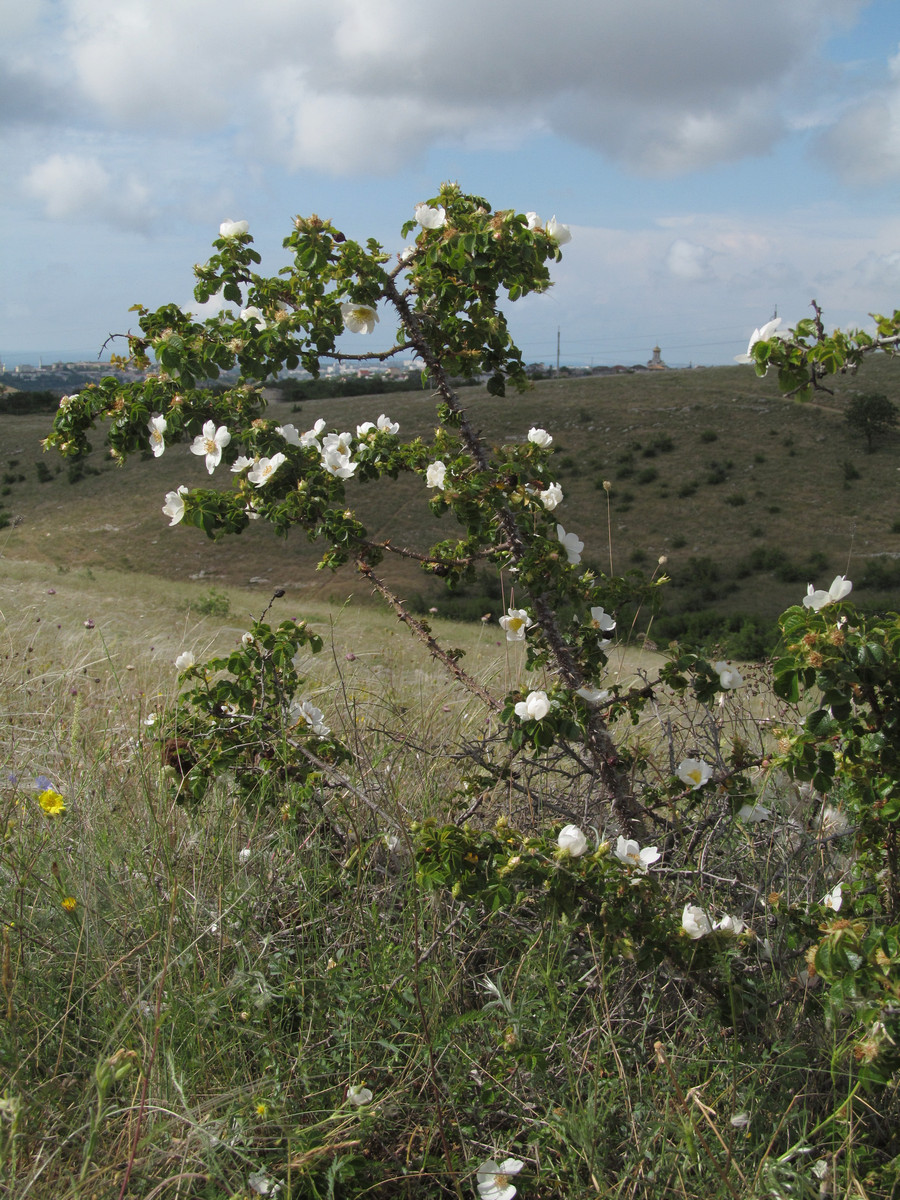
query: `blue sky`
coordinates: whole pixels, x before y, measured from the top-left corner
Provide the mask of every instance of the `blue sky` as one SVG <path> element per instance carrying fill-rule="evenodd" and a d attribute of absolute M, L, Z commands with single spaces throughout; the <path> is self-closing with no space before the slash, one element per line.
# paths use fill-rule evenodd
<path fill-rule="evenodd" d="M 560 328 L 563 362 L 645 362 L 657 341 L 672 364 L 730 362 L 774 309 L 792 324 L 818 299 L 830 324 L 867 326 L 869 312 L 900 308 L 900 4 L 889 0 L 578 0 L 457 0 L 451 8 L 407 0 L 255 0 L 254 6 L 222 0 L 0 0 L 0 206 L 5 234 L 0 270 L 0 356 L 97 353 L 107 334 L 128 329 L 130 304 L 191 303 L 192 264 L 206 259 L 221 219 L 247 219 L 270 272 L 285 262 L 281 244 L 296 213 L 328 215 L 350 237 L 374 237 L 398 251 L 403 220 L 447 178 L 501 207 L 555 216 L 573 228 L 552 292 L 509 307 L 510 324 L 527 360 L 553 360 Z"/>

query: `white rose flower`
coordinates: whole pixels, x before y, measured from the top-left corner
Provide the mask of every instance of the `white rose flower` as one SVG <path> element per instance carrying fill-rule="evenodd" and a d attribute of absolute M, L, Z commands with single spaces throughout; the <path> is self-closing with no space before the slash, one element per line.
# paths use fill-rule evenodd
<path fill-rule="evenodd" d="M 358 463 L 351 460 L 348 453 L 342 452 L 338 449 L 329 447 L 322 450 L 322 465 L 328 472 L 337 478 L 344 479 L 350 479 L 357 468 Z"/>
<path fill-rule="evenodd" d="M 618 859 L 627 865 L 634 867 L 640 874 L 645 874 L 653 863 L 659 860 L 661 854 L 656 846 L 641 848 L 635 840 L 619 836 L 614 854 Z"/>
<path fill-rule="evenodd" d="M 545 448 L 550 446 L 553 440 L 552 436 L 543 428 L 533 427 L 529 431 L 527 440 L 541 448 Z"/>
<path fill-rule="evenodd" d="M 714 924 L 713 929 L 716 932 L 720 932 L 737 937 L 745 928 L 745 924 L 743 920 L 734 916 L 726 915 Z"/>
<path fill-rule="evenodd" d="M 687 904 L 684 909 L 682 916 L 682 927 L 692 940 L 696 940 L 712 932 L 712 923 L 705 910 L 695 905 Z"/>
<path fill-rule="evenodd" d="M 349 432 L 343 432 L 340 434 L 329 434 L 325 436 L 322 442 L 322 448 L 324 452 L 333 452 L 340 455 L 347 456 L 352 452 L 352 438 Z"/>
<path fill-rule="evenodd" d="M 824 896 L 821 902 L 825 907 L 836 913 L 840 910 L 843 902 L 842 887 L 839 882 L 832 890 Z"/>
<path fill-rule="evenodd" d="M 569 563 L 573 565 L 578 565 L 581 561 L 581 552 L 584 548 L 584 544 L 575 533 L 567 533 L 563 527 L 557 524 L 557 536 L 559 540 L 566 552 Z"/>
<path fill-rule="evenodd" d="M 803 606 L 817 611 L 827 605 L 838 602 L 846 597 L 852 591 L 852 584 L 845 576 L 836 576 L 828 591 L 815 590 L 813 584 L 809 583 L 807 596 L 802 599 Z"/>
<path fill-rule="evenodd" d="M 548 235 L 556 241 L 559 246 L 566 244 L 572 240 L 572 235 L 569 226 L 559 223 L 554 215 L 547 223 L 545 231 Z"/>
<path fill-rule="evenodd" d="M 676 773 L 679 779 L 696 790 L 705 785 L 712 776 L 713 770 L 711 766 L 701 760 L 691 759 L 685 759 L 680 764 Z"/>
<path fill-rule="evenodd" d="M 414 212 L 415 219 L 424 229 L 433 230 L 443 227 L 446 222 L 446 213 L 444 207 L 440 205 L 434 207 L 424 204 L 416 205 Z"/>
<path fill-rule="evenodd" d="M 735 361 L 742 364 L 755 363 L 755 359 L 752 353 L 755 344 L 760 341 L 766 341 L 776 336 L 781 337 L 785 335 L 775 333 L 781 323 L 781 318 L 774 318 L 760 328 L 754 330 L 749 342 L 747 353 L 735 356 Z"/>
<path fill-rule="evenodd" d="M 477 1172 L 477 1190 L 481 1200 L 513 1200 L 518 1191 L 510 1182 L 508 1176 L 516 1174 L 523 1169 L 524 1162 L 509 1157 L 500 1164 L 491 1159 L 482 1163 Z"/>
<path fill-rule="evenodd" d="M 176 525 L 183 519 L 185 510 L 183 497 L 188 494 L 188 489 L 186 486 L 182 485 L 175 491 L 166 492 L 166 502 L 162 508 L 163 513 L 170 518 L 170 526 Z"/>
<path fill-rule="evenodd" d="M 525 609 L 509 608 L 507 614 L 499 619 L 499 623 L 504 630 L 508 641 L 521 641 L 525 639 L 527 629 L 535 625 Z"/>
<path fill-rule="evenodd" d="M 283 453 L 279 452 L 270 458 L 266 457 L 261 457 L 247 474 L 247 480 L 259 488 L 265 485 L 276 471 L 286 461 L 286 457 Z"/>
<path fill-rule="evenodd" d="M 546 691 L 538 690 L 529 693 L 524 701 L 518 702 L 515 706 L 515 713 L 521 720 L 542 720 L 550 710 L 550 703 Z"/>
<path fill-rule="evenodd" d="M 226 220 L 220 224 L 219 231 L 220 237 L 225 238 L 235 237 L 244 234 L 248 232 L 249 226 L 247 220 L 238 221 Z"/>
<path fill-rule="evenodd" d="M 610 614 L 607 614 L 602 606 L 595 606 L 590 609 L 591 624 L 593 628 L 603 633 L 608 633 L 615 629 L 616 625 L 616 621 L 612 618 Z"/>
<path fill-rule="evenodd" d="M 429 488 L 436 488 L 443 491 L 445 485 L 445 478 L 447 469 L 446 464 L 442 461 L 438 460 L 428 466 L 426 474 L 426 486 Z"/>
<path fill-rule="evenodd" d="M 541 221 L 539 216 L 536 212 L 532 211 L 525 214 L 527 223 L 527 228 L 532 231 L 541 229 Z"/>
<path fill-rule="evenodd" d="M 373 332 L 375 324 L 379 322 L 379 316 L 374 308 L 361 304 L 341 303 L 341 310 L 345 330 L 353 333 L 364 334 L 369 334 Z"/>
<path fill-rule="evenodd" d="M 399 431 L 399 423 L 390 421 L 392 420 L 384 414 L 380 414 L 376 423 L 376 427 L 379 432 L 386 433 L 390 435 L 397 435 Z"/>
<path fill-rule="evenodd" d="M 294 698 L 289 708 L 288 717 L 292 725 L 308 726 L 313 733 L 320 738 L 328 737 L 330 730 L 324 723 L 324 713 L 307 700 L 299 701 Z"/>
<path fill-rule="evenodd" d="M 300 447 L 300 435 L 295 425 L 291 424 L 287 424 L 283 426 L 276 426 L 276 432 L 282 436 L 288 444 L 296 447 Z"/>
<path fill-rule="evenodd" d="M 311 446 L 320 451 L 322 449 L 319 438 L 326 425 L 325 419 L 319 418 L 313 427 L 300 436 L 300 446 L 306 448 Z"/>
<path fill-rule="evenodd" d="M 240 311 L 240 319 L 249 322 L 253 322 L 255 328 L 259 331 L 263 331 L 267 328 L 267 324 L 263 314 L 259 308 L 255 306 L 250 306 Z"/>
<path fill-rule="evenodd" d="M 743 678 L 738 670 L 729 661 L 719 661 L 713 664 L 715 670 L 719 676 L 720 685 L 723 690 L 735 689 L 743 684 Z"/>
<path fill-rule="evenodd" d="M 560 849 L 567 851 L 570 857 L 580 857 L 586 852 L 588 845 L 586 837 L 577 825 L 571 824 L 564 827 L 560 832 L 557 839 Z"/>
<path fill-rule="evenodd" d="M 208 473 L 212 474 L 221 460 L 222 451 L 231 442 L 231 434 L 225 426 L 216 428 L 214 421 L 210 420 L 204 424 L 202 433 L 197 435 L 190 447 L 192 454 L 205 456 L 205 460 Z"/>
<path fill-rule="evenodd" d="M 538 495 L 544 506 L 549 511 L 553 511 L 563 499 L 563 493 L 561 487 L 558 483 L 551 483 L 546 490 L 539 491 Z"/>
<path fill-rule="evenodd" d="M 149 421 L 147 426 L 150 434 L 150 446 L 154 456 L 159 457 L 165 452 L 165 442 L 163 436 L 167 428 L 167 422 L 165 417 L 159 414 L 155 414 Z"/>
<path fill-rule="evenodd" d="M 194 654 L 190 651 L 185 651 L 178 655 L 174 664 L 179 671 L 186 671 L 193 667 L 195 663 Z"/>

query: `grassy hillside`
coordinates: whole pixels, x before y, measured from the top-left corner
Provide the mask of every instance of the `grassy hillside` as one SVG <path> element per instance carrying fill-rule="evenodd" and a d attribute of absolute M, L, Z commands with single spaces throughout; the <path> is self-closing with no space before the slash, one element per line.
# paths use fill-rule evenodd
<path fill-rule="evenodd" d="M 524 396 L 498 400 L 475 388 L 464 393 L 476 421 L 491 442 L 522 439 L 531 424 L 542 424 L 554 434 L 555 476 L 566 493 L 559 519 L 584 539 L 587 559 L 603 570 L 654 569 L 661 554 L 672 579 L 665 609 L 683 617 L 655 628 L 664 637 L 714 625 L 706 613 L 747 614 L 768 620 L 804 593 L 808 579 L 827 584 L 836 572 L 850 575 L 861 604 L 891 603 L 900 583 L 900 526 L 895 501 L 900 439 L 887 441 L 872 455 L 843 422 L 848 398 L 859 391 L 900 392 L 897 363 L 883 358 L 869 362 L 858 376 L 836 381 L 835 394 L 806 405 L 780 397 L 774 383 L 740 367 L 614 377 L 592 377 L 539 382 Z M 299 599 L 368 598 L 354 572 L 316 573 L 317 548 L 298 535 L 281 542 L 268 529 L 252 528 L 241 538 L 215 545 L 193 528 L 169 528 L 160 510 L 166 491 L 183 483 L 207 485 L 203 464 L 181 444 L 160 458 L 115 469 L 97 449 L 81 470 L 39 449 L 50 419 L 43 415 L 0 416 L 0 504 L 11 523 L 0 535 L 5 556 L 45 563 L 63 572 L 75 568 L 139 571 L 194 584 L 201 595 L 220 586 L 282 586 Z M 347 487 L 374 535 L 421 548 L 452 531 L 428 513 L 426 489 L 418 478 Z M 306 427 L 321 415 L 333 427 L 349 430 L 384 411 L 400 422 L 403 435 L 428 434 L 435 421 L 428 395 L 403 394 L 356 398 L 271 406 L 270 416 Z M 449 598 L 437 583 L 402 561 L 390 566 L 400 591 L 450 615 L 500 611 L 500 598 L 477 586 L 462 600 Z M 608 512 L 603 480 L 612 481 Z M 228 487 L 230 477 L 220 471 L 215 481 Z"/>

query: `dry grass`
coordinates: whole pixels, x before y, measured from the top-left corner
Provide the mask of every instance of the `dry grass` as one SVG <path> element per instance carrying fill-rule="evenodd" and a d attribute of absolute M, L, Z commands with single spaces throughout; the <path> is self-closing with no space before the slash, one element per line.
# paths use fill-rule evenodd
<path fill-rule="evenodd" d="M 796 599 L 798 583 L 778 581 L 769 571 L 736 578 L 736 566 L 758 547 L 779 549 L 801 564 L 816 550 L 828 561 L 821 575 L 847 572 L 857 579 L 869 555 L 900 555 L 893 496 L 900 453 L 900 438 L 869 455 L 843 424 L 846 395 L 858 389 L 896 391 L 896 363 L 872 359 L 858 377 L 836 381 L 836 395 L 806 406 L 781 398 L 773 384 L 744 368 L 719 368 L 667 374 L 543 381 L 525 396 L 496 400 L 473 388 L 465 394 L 474 420 L 491 442 L 522 439 L 531 424 L 543 424 L 555 434 L 555 468 L 565 493 L 565 525 L 581 532 L 591 560 L 603 571 L 610 567 L 605 494 L 598 485 L 611 478 L 613 567 L 618 572 L 635 565 L 651 570 L 662 553 L 675 583 L 691 584 L 692 559 L 707 558 L 719 566 L 728 585 L 715 601 L 716 609 L 774 615 Z M 0 533 L 4 555 L 73 570 L 89 567 L 149 573 L 196 586 L 255 586 L 261 593 L 280 585 L 305 602 L 353 596 L 355 605 L 370 603 L 368 594 L 349 568 L 335 575 L 313 571 L 318 549 L 297 534 L 282 542 L 268 529 L 253 528 L 243 536 L 215 546 L 194 528 L 169 529 L 159 511 L 166 491 L 182 483 L 209 484 L 201 464 L 181 446 L 171 448 L 162 459 L 130 463 L 122 472 L 103 462 L 98 450 L 92 461 L 102 473 L 68 484 L 65 464 L 53 456 L 43 458 L 51 469 L 62 468 L 50 483 L 38 484 L 34 466 L 50 417 L 3 417 L 4 443 L 26 481 L 13 483 L 2 504 L 23 523 Z M 374 534 L 422 549 L 452 528 L 428 514 L 426 490 L 417 478 L 348 487 L 348 495 Z M 435 421 L 429 397 L 401 394 L 306 403 L 298 416 L 288 405 L 272 406 L 271 417 L 304 425 L 322 414 L 329 423 L 347 430 L 385 410 L 400 423 L 403 436 L 428 435 Z M 401 560 L 389 569 L 401 594 L 423 593 L 441 607 L 441 587 Z M 647 455 L 663 437 L 671 437 L 672 449 Z M 847 461 L 859 471 L 860 479 L 845 479 Z M 709 483 L 718 466 L 722 483 Z M 696 482 L 692 495 L 678 494 Z"/>

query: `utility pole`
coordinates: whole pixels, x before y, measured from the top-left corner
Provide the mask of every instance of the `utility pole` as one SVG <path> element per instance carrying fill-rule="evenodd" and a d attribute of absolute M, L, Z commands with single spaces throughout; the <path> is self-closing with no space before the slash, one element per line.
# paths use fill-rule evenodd
<path fill-rule="evenodd" d="M 560 328 L 558 325 L 557 336 L 557 345 L 556 368 L 557 376 L 559 376 L 560 368 Z"/>

